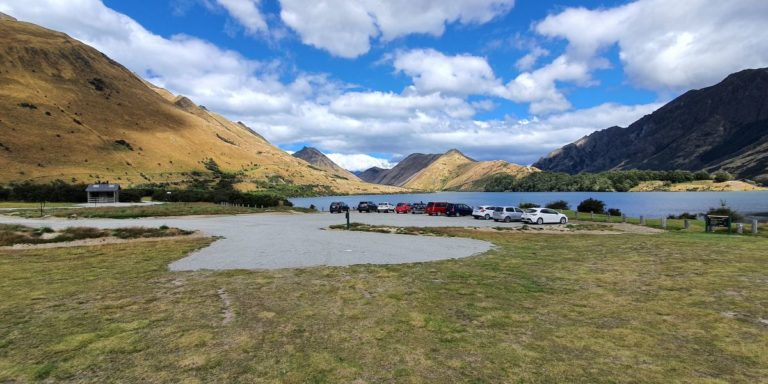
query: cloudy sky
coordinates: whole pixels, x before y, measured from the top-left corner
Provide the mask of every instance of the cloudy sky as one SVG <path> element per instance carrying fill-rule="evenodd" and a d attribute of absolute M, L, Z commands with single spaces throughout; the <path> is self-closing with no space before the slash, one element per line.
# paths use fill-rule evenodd
<path fill-rule="evenodd" d="M 529 165 L 548 152 L 601 128 L 627 125 L 688 89 L 706 87 L 743 68 L 768 67 L 768 0 L 640 0 L 636 1 L 430 0 L 167 0 L 141 1 L 115 0 L 2 0 L 0 12 L 64 32 L 106 53 L 144 78 L 222 114 L 244 122 L 288 152 L 313 145 L 345 167 L 356 171 L 373 165 L 388 166 L 412 152 L 439 153 L 455 147 L 478 159 L 501 159 Z"/>

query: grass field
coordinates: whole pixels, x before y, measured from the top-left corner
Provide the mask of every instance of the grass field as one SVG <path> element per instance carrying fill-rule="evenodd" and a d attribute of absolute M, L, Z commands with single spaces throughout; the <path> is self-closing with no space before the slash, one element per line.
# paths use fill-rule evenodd
<path fill-rule="evenodd" d="M 702 233 L 705 231 L 705 222 L 702 220 L 689 220 L 689 228 L 686 230 L 684 224 L 685 220 L 679 219 L 668 219 L 666 229 L 673 232 Z M 622 218 L 618 216 L 611 216 L 600 214 L 591 215 L 587 213 L 580 212 L 577 219 L 575 211 L 561 211 L 568 216 L 569 220 L 574 220 L 590 222 L 610 222 L 617 223 L 622 221 Z M 646 226 L 654 228 L 662 228 L 662 219 L 658 218 L 646 218 Z M 768 224 L 761 222 L 758 225 L 758 237 L 768 237 Z M 751 224 L 744 224 L 743 236 L 753 236 L 751 233 Z M 633 224 L 640 224 L 640 217 L 627 217 L 627 222 Z M 718 233 L 727 233 L 727 228 L 723 227 L 719 227 L 714 229 Z M 734 223 L 732 227 L 732 233 L 736 234 L 736 228 L 737 224 Z"/>
<path fill-rule="evenodd" d="M 0 201 L 0 208 L 7 208 L 30 209 L 35 209 L 39 210 L 40 206 L 40 203 L 34 202 L 16 202 Z M 73 203 L 45 202 L 45 208 L 54 208 L 69 207 L 73 207 L 76 205 Z"/>
<path fill-rule="evenodd" d="M 601 383 L 624 382 L 762 382 L 768 377 L 768 239 L 672 233 L 660 235 L 537 235 L 445 229 L 448 235 L 470 236 L 492 241 L 500 247 L 483 255 L 467 259 L 404 265 L 289 270 L 169 273 L 165 265 L 210 241 L 199 239 L 50 250 L 0 251 L 0 381 L 185 382 L 570 382 Z"/>
<path fill-rule="evenodd" d="M 290 211 L 313 212 L 305 208 L 282 207 L 258 208 L 226 206 L 210 203 L 167 203 L 163 204 L 142 206 L 89 208 L 55 209 L 46 210 L 44 214 L 56 217 L 65 217 L 76 216 L 80 218 L 112 218 L 121 219 L 151 217 L 184 216 L 195 215 L 227 215 L 272 212 L 285 212 Z M 12 213 L 24 217 L 39 217 L 41 212 L 30 210 L 19 210 Z"/>

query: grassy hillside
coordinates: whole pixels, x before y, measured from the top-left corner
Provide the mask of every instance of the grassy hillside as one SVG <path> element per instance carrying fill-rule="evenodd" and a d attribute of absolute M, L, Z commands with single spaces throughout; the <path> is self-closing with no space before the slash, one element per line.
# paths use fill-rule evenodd
<path fill-rule="evenodd" d="M 526 167 L 501 161 L 494 161 L 478 162 L 466 156 L 458 150 L 450 150 L 409 179 L 403 186 L 408 188 L 431 191 L 444 190 L 478 190 L 477 182 L 495 175 L 505 174 L 517 177 L 523 177 L 537 171 L 535 168 Z"/>
<path fill-rule="evenodd" d="M 267 189 L 272 184 L 296 184 L 317 186 L 317 190 L 347 193 L 392 192 L 400 189 L 341 179 L 321 170 L 314 168 L 282 151 L 242 124 L 232 122 L 197 105 L 187 98 L 174 96 L 165 90 L 150 86 L 125 68 L 96 50 L 64 35 L 32 24 L 0 19 L 0 168 L 0 183 L 23 181 L 43 182 L 58 179 L 70 182 L 91 182 L 108 180 L 129 186 L 151 183 L 187 183 L 192 173 L 209 173 L 204 164 L 212 158 L 225 172 L 241 172 L 239 188 L 249 190 Z"/>
<path fill-rule="evenodd" d="M 713 191 L 763 191 L 768 190 L 767 188 L 757 186 L 741 181 L 729 181 L 718 183 L 711 180 L 696 181 L 681 183 L 672 183 L 660 181 L 651 181 L 643 182 L 629 191 L 634 192 L 665 191 L 675 192 L 696 191 L 708 192 Z"/>

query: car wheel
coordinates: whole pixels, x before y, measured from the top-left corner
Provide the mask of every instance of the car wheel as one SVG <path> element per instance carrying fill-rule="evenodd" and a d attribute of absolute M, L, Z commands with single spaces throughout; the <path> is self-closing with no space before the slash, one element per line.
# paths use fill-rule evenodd
<path fill-rule="evenodd" d="M 484 217 L 485 220 L 489 220 L 490 219 L 490 215 L 486 214 Z"/>
<path fill-rule="evenodd" d="M 560 224 L 566 224 L 567 220 L 565 217 L 562 217 L 560 220 Z"/>
<path fill-rule="evenodd" d="M 543 223 L 543 218 L 539 218 L 538 220 L 537 218 L 537 223 L 538 225 L 542 225 Z"/>
<path fill-rule="evenodd" d="M 508 216 L 504 218 L 504 222 L 507 223 L 511 222 L 511 217 Z"/>

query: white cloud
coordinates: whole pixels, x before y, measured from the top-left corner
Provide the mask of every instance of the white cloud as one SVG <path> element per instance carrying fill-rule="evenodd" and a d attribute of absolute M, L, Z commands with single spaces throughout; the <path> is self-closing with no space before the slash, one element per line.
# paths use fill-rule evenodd
<path fill-rule="evenodd" d="M 247 33 L 252 35 L 269 31 L 268 30 L 268 26 L 264 17 L 259 8 L 260 4 L 260 0 L 215 0 L 220 6 L 227 10 L 227 12 L 245 28 Z"/>
<path fill-rule="evenodd" d="M 568 42 L 567 54 L 577 59 L 588 60 L 614 44 L 618 44 L 620 59 L 628 76 L 637 85 L 657 91 L 680 91 L 713 84 L 729 74 L 742 69 L 768 66 L 768 40 L 765 33 L 768 22 L 768 2 L 761 0 L 720 1 L 708 0 L 666 1 L 662 0 L 640 0 L 623 6 L 607 9 L 590 10 L 582 8 L 570 8 L 548 17 L 534 27 L 537 32 L 548 37 L 565 38 Z"/>
<path fill-rule="evenodd" d="M 549 51 L 543 48 L 536 46 L 529 53 L 525 55 L 521 58 L 516 61 L 515 66 L 518 70 L 523 71 L 527 71 L 533 68 L 538 60 L 542 57 L 549 55 Z"/>
<path fill-rule="evenodd" d="M 534 114 L 542 114 L 554 112 L 559 112 L 570 109 L 571 105 L 562 92 L 557 88 L 556 81 L 570 81 L 585 86 L 593 83 L 590 72 L 592 66 L 586 62 L 573 60 L 566 55 L 561 55 L 551 63 L 534 71 L 522 73 L 507 84 L 512 100 L 519 102 L 526 102 L 530 103 L 529 111 Z"/>
<path fill-rule="evenodd" d="M 298 33 L 304 43 L 327 51 L 334 55 L 347 58 L 358 57 L 370 50 L 370 40 L 381 36 L 382 41 L 388 41 L 411 34 L 417 33 L 441 36 L 447 23 L 482 24 L 508 12 L 514 4 L 514 0 L 453 0 L 448 2 L 441 0 L 320 0 L 308 2 L 301 0 L 281 0 L 281 17 L 284 23 Z"/>
<path fill-rule="evenodd" d="M 491 67 L 485 58 L 476 56 L 467 55 L 447 56 L 433 49 L 419 49 L 397 53 L 393 62 L 396 71 L 405 73 L 412 78 L 416 89 L 421 92 L 440 92 L 448 94 L 463 95 L 478 94 L 493 95 L 502 97 L 506 96 L 506 90 L 499 79 L 497 79 Z"/>
<path fill-rule="evenodd" d="M 330 153 L 325 155 L 335 163 L 343 168 L 353 172 L 358 171 L 363 171 L 372 167 L 376 167 L 388 169 L 393 167 L 393 165 L 389 160 L 378 158 L 365 154 L 352 154 Z"/>
<path fill-rule="evenodd" d="M 166 38 L 151 33 L 133 20 L 106 7 L 98 0 L 73 0 L 66 3 L 54 0 L 30 3 L 23 0 L 7 0 L 0 5 L 0 10 L 18 18 L 63 31 L 95 47 L 140 74 L 176 93 L 182 93 L 211 110 L 223 113 L 234 121 L 242 121 L 274 143 L 284 146 L 310 144 L 336 154 L 441 152 L 456 147 L 479 159 L 500 158 L 527 164 L 547 152 L 593 131 L 620 123 L 629 123 L 658 105 L 628 107 L 608 104 L 586 110 L 551 115 L 527 121 L 507 120 L 474 121 L 475 110 L 493 108 L 492 101 L 484 100 L 469 103 L 463 95 L 435 91 L 427 92 L 414 85 L 401 92 L 350 92 L 348 86 L 321 74 L 294 73 L 290 81 L 281 80 L 281 63 L 249 60 L 236 52 L 225 50 L 198 38 L 183 35 Z M 563 59 L 554 64 L 529 73 L 535 83 L 547 84 L 563 78 L 582 84 L 589 84 L 591 80 L 578 65 Z M 515 91 L 520 98 L 543 102 L 557 98 L 532 87 Z M 480 62 L 480 71 L 457 75 L 458 79 L 474 76 L 492 86 L 497 84 Z M 421 86 L 427 88 L 426 77 L 421 76 Z M 446 61 L 455 64 L 450 56 Z"/>

